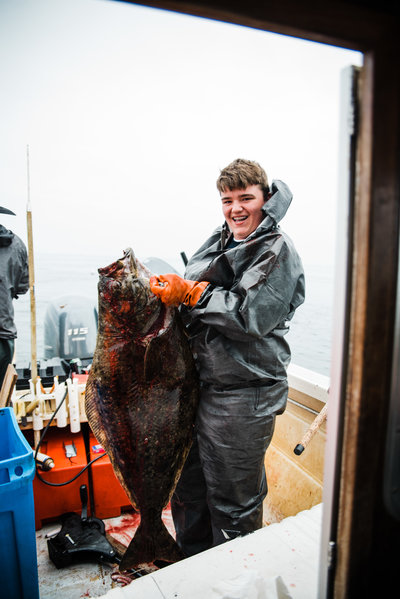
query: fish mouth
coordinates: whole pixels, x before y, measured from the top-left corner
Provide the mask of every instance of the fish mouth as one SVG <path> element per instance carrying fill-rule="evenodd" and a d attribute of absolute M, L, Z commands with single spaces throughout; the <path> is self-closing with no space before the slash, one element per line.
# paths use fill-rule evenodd
<path fill-rule="evenodd" d="M 149 280 L 152 274 L 136 257 L 132 249 L 133 248 L 127 248 L 124 252 L 122 257 L 111 264 L 105 267 L 98 269 L 98 273 L 102 276 L 109 278 L 120 278 L 126 275 L 133 275 L 134 278 L 143 278 Z"/>
<path fill-rule="evenodd" d="M 132 249 L 133 248 L 128 248 L 124 251 L 124 255 L 123 259 L 130 269 L 130 272 L 134 273 L 137 278 L 144 278 L 150 280 L 150 277 L 154 274 L 150 270 L 137 259 Z"/>

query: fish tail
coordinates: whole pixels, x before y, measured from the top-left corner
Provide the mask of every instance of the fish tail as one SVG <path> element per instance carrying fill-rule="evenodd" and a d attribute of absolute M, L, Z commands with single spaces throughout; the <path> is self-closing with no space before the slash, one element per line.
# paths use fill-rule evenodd
<path fill-rule="evenodd" d="M 150 535 L 146 528 L 140 524 L 135 534 L 122 558 L 119 568 L 120 571 L 131 569 L 142 563 L 151 563 L 157 560 L 173 563 L 185 557 L 174 539 L 168 531 L 161 519 L 152 526 Z"/>

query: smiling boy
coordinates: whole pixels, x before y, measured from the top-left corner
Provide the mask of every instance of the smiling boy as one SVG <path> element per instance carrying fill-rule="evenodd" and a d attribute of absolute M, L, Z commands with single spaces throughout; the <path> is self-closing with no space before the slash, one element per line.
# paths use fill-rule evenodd
<path fill-rule="evenodd" d="M 304 300 L 304 275 L 301 261 L 291 240 L 278 226 L 293 199 L 290 190 L 282 181 L 273 181 L 270 189 L 265 171 L 257 162 L 237 159 L 220 172 L 217 182 L 225 221 L 192 257 L 187 265 L 184 278 L 169 274 L 151 278 L 151 289 L 164 303 L 180 306 L 199 373 L 201 392 L 193 445 L 172 500 L 172 510 L 178 543 L 187 556 L 262 527 L 263 500 L 268 492 L 264 463 L 265 452 L 272 438 L 276 416 L 285 410 L 288 390 L 287 370 L 290 360 L 290 350 L 285 337 L 295 310 Z"/>

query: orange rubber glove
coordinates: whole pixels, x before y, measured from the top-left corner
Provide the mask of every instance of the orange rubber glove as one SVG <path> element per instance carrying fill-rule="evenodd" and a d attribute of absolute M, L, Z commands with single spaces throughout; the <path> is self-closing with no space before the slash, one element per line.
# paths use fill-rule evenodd
<path fill-rule="evenodd" d="M 150 279 L 150 287 L 152 292 L 161 299 L 162 302 L 170 306 L 178 306 L 182 303 L 190 307 L 195 306 L 204 290 L 208 286 L 209 282 L 200 282 L 187 280 L 175 274 L 164 274 L 166 275 L 152 276 Z"/>

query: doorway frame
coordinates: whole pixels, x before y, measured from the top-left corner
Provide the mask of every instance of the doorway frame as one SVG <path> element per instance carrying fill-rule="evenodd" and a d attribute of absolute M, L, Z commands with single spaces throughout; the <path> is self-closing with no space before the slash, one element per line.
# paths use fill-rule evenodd
<path fill-rule="evenodd" d="M 387 420 L 389 411 L 398 262 L 400 163 L 399 157 L 400 123 L 400 50 L 398 41 L 399 15 L 391 1 L 361 0 L 315 2 L 311 0 L 249 0 L 245 3 L 235 0 L 159 0 L 138 2 L 122 1 L 241 25 L 363 52 L 364 59 L 359 88 L 359 125 L 356 148 L 354 211 L 351 226 L 349 255 L 351 290 L 348 299 L 348 336 L 345 367 L 336 385 L 342 388 L 339 445 L 336 449 L 340 457 L 341 473 L 337 490 L 337 527 L 335 532 L 336 554 L 331 589 L 320 590 L 320 596 L 345 597 L 356 596 L 362 579 L 366 598 L 387 568 L 388 552 L 394 548 L 400 531 L 399 525 L 386 511 L 382 494 Z"/>

